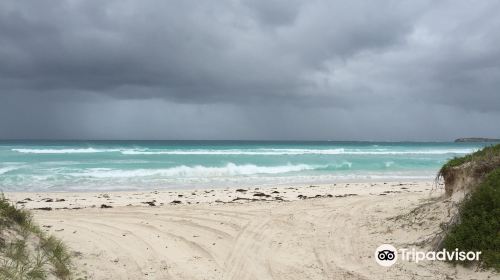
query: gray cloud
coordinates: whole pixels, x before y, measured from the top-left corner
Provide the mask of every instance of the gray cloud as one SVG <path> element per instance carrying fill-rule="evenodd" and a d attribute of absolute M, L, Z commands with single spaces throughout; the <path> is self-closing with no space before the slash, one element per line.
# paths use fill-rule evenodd
<path fill-rule="evenodd" d="M 380 1 L 369 3 L 362 1 L 270 1 L 250 0 L 194 1 L 7 1 L 0 2 L 0 138 L 179 138 L 324 139 L 440 140 L 469 135 L 500 137 L 500 132 L 491 124 L 500 122 L 500 65 L 499 4 L 495 1 L 484 1 L 473 6 L 465 1 Z"/>

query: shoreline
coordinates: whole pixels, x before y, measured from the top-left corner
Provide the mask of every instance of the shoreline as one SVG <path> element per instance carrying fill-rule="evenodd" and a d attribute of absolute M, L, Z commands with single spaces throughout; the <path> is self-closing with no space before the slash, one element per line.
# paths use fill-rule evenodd
<path fill-rule="evenodd" d="M 80 209 L 87 208 L 111 207 L 130 206 L 162 206 L 172 204 L 203 204 L 266 201 L 288 202 L 311 198 L 367 195 L 386 195 L 392 193 L 404 193 L 431 191 L 437 191 L 443 188 L 443 184 L 428 180 L 421 181 L 413 180 L 409 181 L 354 182 L 342 183 L 297 185 L 291 184 L 279 186 L 231 187 L 198 188 L 194 189 L 160 189 L 128 191 L 99 191 L 77 192 L 66 191 L 62 192 L 4 192 L 4 195 L 19 207 L 36 210 Z"/>
<path fill-rule="evenodd" d="M 265 182 L 249 183 L 245 181 L 223 184 L 219 182 L 214 184 L 200 183 L 198 184 L 192 183 L 184 185 L 174 184 L 163 186 L 159 184 L 152 186 L 139 187 L 131 186 L 107 186 L 99 185 L 100 189 L 89 189 L 89 186 L 84 186 L 72 187 L 64 189 L 40 189 L 16 190 L 8 189 L 3 191 L 0 187 L 0 192 L 7 193 L 87 193 L 110 192 L 119 192 L 174 191 L 185 191 L 211 189 L 233 189 L 242 187 L 247 188 L 257 187 L 262 188 L 282 187 L 286 186 L 299 187 L 314 185 L 353 184 L 388 183 L 411 182 L 426 182 L 435 181 L 435 176 L 422 175 L 416 176 L 389 177 L 371 178 L 354 178 L 346 179 L 332 178 L 319 180 L 315 179 L 299 180 L 282 181 L 274 182 Z M 434 170 L 431 174 L 437 174 L 438 170 Z"/>

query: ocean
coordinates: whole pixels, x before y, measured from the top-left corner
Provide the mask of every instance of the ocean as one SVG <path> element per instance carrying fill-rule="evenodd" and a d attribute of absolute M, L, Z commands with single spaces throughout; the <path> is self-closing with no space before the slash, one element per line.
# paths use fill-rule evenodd
<path fill-rule="evenodd" d="M 434 178 L 441 165 L 451 158 L 473 152 L 488 144 L 484 143 L 357 142 L 317 141 L 122 141 L 0 141 L 0 191 L 82 191 L 197 188 L 239 186 L 256 186 L 344 182 L 349 181 L 376 181 L 425 180 Z"/>

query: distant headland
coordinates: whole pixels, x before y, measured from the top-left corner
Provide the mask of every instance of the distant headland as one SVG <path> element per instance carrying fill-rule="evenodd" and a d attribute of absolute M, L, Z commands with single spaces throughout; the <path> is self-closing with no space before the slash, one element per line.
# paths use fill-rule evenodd
<path fill-rule="evenodd" d="M 459 138 L 454 141 L 455 142 L 500 142 L 500 139 L 490 138 L 489 138 L 472 137 L 468 138 Z"/>

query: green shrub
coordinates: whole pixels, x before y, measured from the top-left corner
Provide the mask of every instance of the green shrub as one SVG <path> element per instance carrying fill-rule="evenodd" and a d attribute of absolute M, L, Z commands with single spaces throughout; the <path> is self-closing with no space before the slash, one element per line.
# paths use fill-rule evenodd
<path fill-rule="evenodd" d="M 485 267 L 491 267 L 500 272 L 500 167 L 498 167 L 487 175 L 485 179 L 474 192 L 469 195 L 462 203 L 459 210 L 459 223 L 454 226 L 445 238 L 444 243 L 444 247 L 448 250 L 454 250 L 457 248 L 461 251 L 481 251 L 480 262 Z"/>

